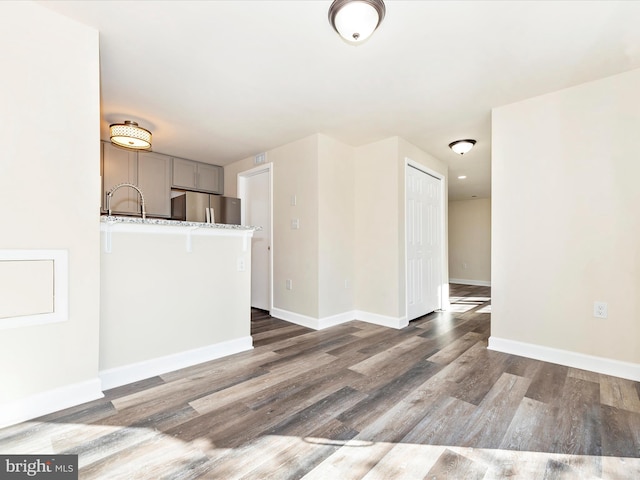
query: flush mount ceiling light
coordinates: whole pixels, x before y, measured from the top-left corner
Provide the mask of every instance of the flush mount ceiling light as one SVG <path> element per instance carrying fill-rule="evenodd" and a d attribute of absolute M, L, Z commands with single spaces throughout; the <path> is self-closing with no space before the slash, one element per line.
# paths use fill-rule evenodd
<path fill-rule="evenodd" d="M 152 136 L 151 132 L 143 128 L 139 127 L 137 123 L 132 121 L 127 120 L 122 124 L 110 124 L 110 138 L 112 143 L 127 148 L 139 150 L 150 149 Z"/>
<path fill-rule="evenodd" d="M 476 140 L 470 139 L 464 139 L 462 140 L 458 140 L 453 142 L 448 145 L 455 153 L 462 155 L 470 151 L 476 143 Z"/>
<path fill-rule="evenodd" d="M 328 17 L 330 23 L 337 33 L 347 41 L 351 43 L 360 43 L 367 39 L 376 29 L 382 21 L 385 15 L 385 6 L 383 0 L 334 0 L 329 9 Z"/>

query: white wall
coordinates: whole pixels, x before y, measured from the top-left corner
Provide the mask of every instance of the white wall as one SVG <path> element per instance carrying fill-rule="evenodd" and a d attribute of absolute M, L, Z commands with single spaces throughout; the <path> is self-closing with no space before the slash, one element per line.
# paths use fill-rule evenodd
<path fill-rule="evenodd" d="M 490 285 L 491 279 L 491 199 L 469 199 L 449 202 L 449 268 L 450 280 L 455 283 L 486 285 Z"/>
<path fill-rule="evenodd" d="M 631 362 L 633 374 L 640 379 L 640 242 L 638 134 L 640 125 L 640 69 L 496 109 L 493 113 L 492 170 L 492 240 L 492 339 L 514 341 L 564 351 L 569 359 L 585 355 L 607 360 L 595 364 L 614 366 L 618 362 Z M 592 316 L 594 300 L 608 302 L 608 319 L 597 319 Z"/>
<path fill-rule="evenodd" d="M 0 141 L 4 152 L 0 161 L 1 222 L 0 249 L 67 249 L 69 261 L 69 315 L 67 321 L 2 331 L 0 335 L 0 424 L 28 418 L 100 396 L 98 379 L 99 263 L 100 136 L 98 32 L 52 12 L 32 2 L 0 2 L 0 42 L 3 46 L 0 57 L 3 73 L 0 77 Z"/>

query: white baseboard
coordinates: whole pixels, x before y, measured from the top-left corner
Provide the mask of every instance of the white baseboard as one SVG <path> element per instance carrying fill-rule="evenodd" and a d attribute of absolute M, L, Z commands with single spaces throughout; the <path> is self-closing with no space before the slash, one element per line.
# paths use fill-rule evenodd
<path fill-rule="evenodd" d="M 269 314 L 273 317 L 316 330 L 320 330 L 343 323 L 354 320 L 353 312 L 344 312 L 344 313 L 320 319 L 277 308 L 272 308 Z"/>
<path fill-rule="evenodd" d="M 464 279 L 460 279 L 450 278 L 448 283 L 459 284 L 477 286 L 486 286 L 490 287 L 491 286 L 491 282 L 490 281 L 478 280 Z"/>
<path fill-rule="evenodd" d="M 350 312 L 345 312 L 331 316 L 318 319 L 319 329 L 324 329 L 333 326 L 345 323 L 351 321 L 355 320 L 355 315 L 353 311 L 348 311 Z"/>
<path fill-rule="evenodd" d="M 98 399 L 104 396 L 101 390 L 100 380 L 96 378 L 91 380 L 54 389 L 31 395 L 27 397 L 5 403 L 0 405 L 0 428 L 12 425 L 84 403 Z"/>
<path fill-rule="evenodd" d="M 248 336 L 191 350 L 123 366 L 100 371 L 99 376 L 102 382 L 102 389 L 106 390 L 141 380 L 205 362 L 251 349 L 253 348 L 252 336 Z"/>
<path fill-rule="evenodd" d="M 631 363 L 564 350 L 490 336 L 488 343 L 488 349 L 501 352 L 535 359 L 566 366 L 627 379 L 640 382 L 640 364 Z"/>
<path fill-rule="evenodd" d="M 302 326 L 310 329 L 319 330 L 319 323 L 318 319 L 277 308 L 272 308 L 269 313 L 272 317 Z"/>
<path fill-rule="evenodd" d="M 318 319 L 276 308 L 273 308 L 270 312 L 270 316 L 316 330 L 319 330 L 354 320 L 358 320 L 395 329 L 405 328 L 408 324 L 406 317 L 390 317 L 372 313 L 356 310 Z"/>
<path fill-rule="evenodd" d="M 408 326 L 409 322 L 405 316 L 401 317 L 394 317 L 386 316 L 369 312 L 361 311 L 355 311 L 356 319 L 369 323 L 396 329 L 401 329 Z"/>

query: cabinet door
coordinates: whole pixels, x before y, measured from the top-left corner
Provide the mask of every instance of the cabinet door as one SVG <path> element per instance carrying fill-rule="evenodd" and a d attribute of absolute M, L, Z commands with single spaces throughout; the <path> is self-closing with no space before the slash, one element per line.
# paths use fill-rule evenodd
<path fill-rule="evenodd" d="M 196 180 L 197 174 L 197 166 L 196 162 L 173 157 L 172 160 L 173 167 L 172 176 L 172 186 L 179 188 L 183 188 L 192 190 L 197 188 Z"/>
<path fill-rule="evenodd" d="M 197 187 L 200 190 L 218 194 L 223 194 L 223 171 L 222 167 L 200 163 L 198 165 L 197 179 L 198 183 Z"/>
<path fill-rule="evenodd" d="M 171 157 L 153 152 L 138 152 L 138 186 L 142 191 L 145 197 L 146 211 L 147 215 L 157 217 L 170 217 L 171 213 Z"/>
<path fill-rule="evenodd" d="M 103 205 L 103 211 L 107 212 L 107 193 L 116 185 L 122 183 L 137 183 L 137 156 L 136 152 L 132 152 L 115 146 L 106 142 L 102 142 L 103 177 L 102 181 L 103 191 L 102 199 Z M 140 212 L 138 193 L 133 189 L 126 187 L 122 187 L 116 191 L 112 197 L 110 202 L 112 214 L 135 214 Z"/>

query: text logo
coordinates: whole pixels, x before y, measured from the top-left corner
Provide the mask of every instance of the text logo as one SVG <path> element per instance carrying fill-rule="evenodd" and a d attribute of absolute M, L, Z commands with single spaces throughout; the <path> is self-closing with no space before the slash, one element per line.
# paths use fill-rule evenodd
<path fill-rule="evenodd" d="M 30 479 L 65 480 L 78 480 L 78 455 L 0 455 L 0 478 L 8 480 Z"/>

